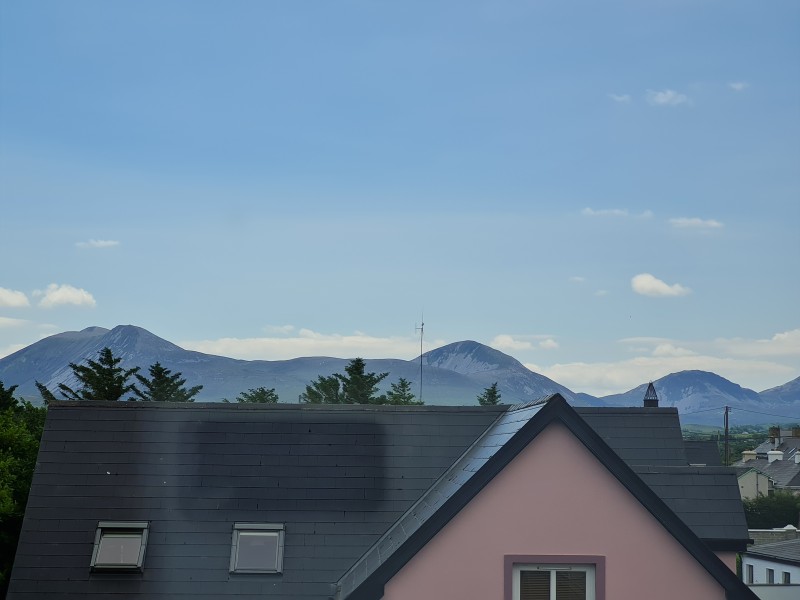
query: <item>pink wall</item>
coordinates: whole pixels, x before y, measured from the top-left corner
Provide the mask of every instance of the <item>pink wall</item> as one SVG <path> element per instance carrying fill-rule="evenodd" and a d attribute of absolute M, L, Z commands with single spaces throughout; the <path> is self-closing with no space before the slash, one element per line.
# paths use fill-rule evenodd
<path fill-rule="evenodd" d="M 635 498 L 586 449 L 562 424 L 554 424 L 546 429 L 500 473 L 385 586 L 384 600 L 501 600 L 504 594 L 504 555 L 605 555 L 606 599 L 613 600 L 724 599 L 725 593 L 719 585 Z"/>

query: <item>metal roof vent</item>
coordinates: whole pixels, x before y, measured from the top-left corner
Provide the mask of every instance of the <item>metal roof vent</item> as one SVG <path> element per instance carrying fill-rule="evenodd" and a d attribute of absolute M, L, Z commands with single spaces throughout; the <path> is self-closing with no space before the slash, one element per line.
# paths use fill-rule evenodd
<path fill-rule="evenodd" d="M 646 391 L 644 398 L 644 407 L 649 408 L 658 408 L 659 400 L 655 389 L 652 382 L 650 382 Z"/>

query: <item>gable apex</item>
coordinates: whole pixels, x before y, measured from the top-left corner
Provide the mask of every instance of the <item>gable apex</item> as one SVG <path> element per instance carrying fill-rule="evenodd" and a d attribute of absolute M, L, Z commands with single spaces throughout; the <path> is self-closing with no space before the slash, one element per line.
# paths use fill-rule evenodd
<path fill-rule="evenodd" d="M 417 504 L 429 496 L 435 499 L 435 510 L 424 519 L 410 509 L 337 583 L 337 600 L 369 600 L 383 596 L 383 586 L 412 558 L 524 449 L 543 431 L 556 422 L 563 424 L 583 445 L 655 518 L 724 589 L 729 600 L 755 598 L 753 594 L 736 576 L 602 439 L 558 393 L 539 402 L 510 407 L 423 496 Z M 493 452 L 487 452 L 483 442 L 494 437 L 514 423 L 519 427 Z M 448 481 L 459 481 L 458 487 L 448 496 L 443 496 L 439 488 L 446 487 Z M 476 460 L 483 463 L 475 469 Z"/>

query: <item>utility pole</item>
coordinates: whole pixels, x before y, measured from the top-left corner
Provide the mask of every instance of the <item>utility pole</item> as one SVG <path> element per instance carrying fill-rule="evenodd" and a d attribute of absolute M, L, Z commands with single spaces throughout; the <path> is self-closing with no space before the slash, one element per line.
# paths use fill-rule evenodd
<path fill-rule="evenodd" d="M 414 328 L 420 332 L 420 364 L 419 387 L 419 400 L 422 401 L 422 388 L 423 366 L 423 346 L 424 324 L 424 315 L 422 315 L 421 320 L 420 326 Z"/>
<path fill-rule="evenodd" d="M 724 464 L 729 467 L 730 464 L 730 458 L 729 435 L 729 417 L 730 407 L 726 405 L 724 415 L 724 433 L 725 437 L 724 444 Z"/>

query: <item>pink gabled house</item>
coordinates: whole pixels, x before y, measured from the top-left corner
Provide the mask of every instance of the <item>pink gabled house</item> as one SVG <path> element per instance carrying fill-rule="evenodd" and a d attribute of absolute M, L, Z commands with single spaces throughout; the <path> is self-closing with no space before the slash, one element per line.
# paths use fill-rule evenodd
<path fill-rule="evenodd" d="M 336 600 L 577 600 L 727 600 L 756 598 L 736 575 L 736 553 L 742 543 L 700 538 L 686 523 L 718 500 L 716 482 L 729 486 L 735 476 L 718 468 L 663 467 L 633 470 L 564 399 L 557 395 L 545 402 L 511 408 L 464 453 L 460 459 L 338 580 Z M 724 532 L 726 514 L 719 514 L 717 527 Z M 666 498 L 684 513 L 680 516 L 664 502 Z M 700 518 L 715 522 L 714 514 Z M 686 490 L 687 481 L 698 487 Z"/>

